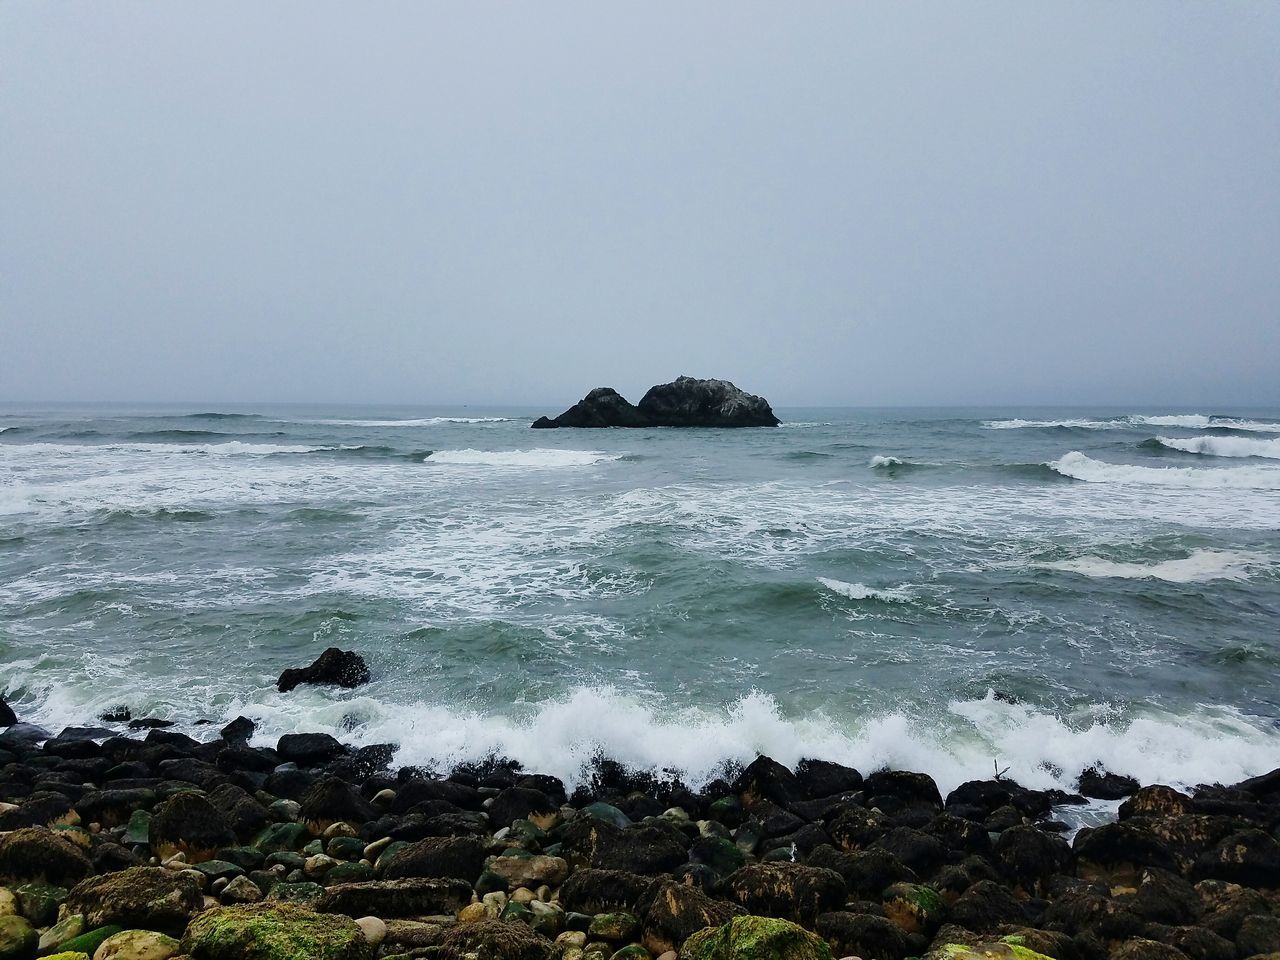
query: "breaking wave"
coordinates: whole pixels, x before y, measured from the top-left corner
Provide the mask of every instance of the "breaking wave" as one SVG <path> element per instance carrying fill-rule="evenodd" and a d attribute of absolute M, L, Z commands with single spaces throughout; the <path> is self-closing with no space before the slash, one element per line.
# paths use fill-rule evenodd
<path fill-rule="evenodd" d="M 530 450 L 486 451 L 471 449 L 437 451 L 424 458 L 428 463 L 477 466 L 548 468 L 584 466 L 623 459 L 624 455 L 597 451 L 545 448 L 535 448 Z"/>
<path fill-rule="evenodd" d="M 1178 427 L 1188 429 L 1216 429 L 1255 432 L 1280 432 L 1280 423 L 1258 421 L 1228 417 L 1187 414 L 1183 415 L 1132 415 L 1105 419 L 1087 418 L 1072 418 L 1037 420 L 1016 418 L 1012 419 L 983 421 L 982 426 L 987 429 L 1071 428 L 1093 430 L 1128 429 L 1145 426 Z"/>
<path fill-rule="evenodd" d="M 905 587 L 889 588 L 872 588 L 860 583 L 854 583 L 820 577 L 816 581 L 832 592 L 851 600 L 874 600 L 887 603 L 911 602 L 913 595 Z"/>
<path fill-rule="evenodd" d="M 1085 556 L 1077 558 L 1036 564 L 1036 568 L 1063 571 L 1095 578 L 1154 579 L 1174 583 L 1205 582 L 1215 580 L 1247 580 L 1256 570 L 1272 565 L 1266 559 L 1250 554 L 1227 551 L 1202 549 L 1192 551 L 1187 557 L 1147 563 L 1115 561 L 1096 556 Z"/>
<path fill-rule="evenodd" d="M 496 417 L 454 417 L 445 416 L 409 419 L 369 420 L 345 419 L 322 419 L 290 422 L 322 425 L 368 427 L 419 427 L 446 424 L 477 424 L 515 422 L 516 418 Z"/>
<path fill-rule="evenodd" d="M 1280 459 L 1280 438 L 1266 440 L 1253 438 L 1237 437 L 1203 436 L 1191 438 L 1177 438 L 1159 437 L 1155 439 L 1162 447 L 1208 456 L 1238 458 L 1254 457 L 1270 459 Z"/>
<path fill-rule="evenodd" d="M 1192 467 L 1152 467 L 1124 464 L 1115 464 L 1096 460 L 1078 451 L 1073 451 L 1054 461 L 1048 462 L 1047 466 L 1065 476 L 1086 482 L 1125 485 L 1143 485 L 1211 489 L 1255 489 L 1280 490 L 1280 467 L 1228 467 L 1214 468 Z"/>

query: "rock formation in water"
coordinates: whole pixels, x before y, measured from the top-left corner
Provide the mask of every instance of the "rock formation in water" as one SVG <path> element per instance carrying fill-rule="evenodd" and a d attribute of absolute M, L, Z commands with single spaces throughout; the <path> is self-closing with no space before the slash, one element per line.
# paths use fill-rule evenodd
<path fill-rule="evenodd" d="M 765 399 L 745 392 L 729 381 L 681 376 L 672 382 L 651 387 L 637 406 L 633 405 L 612 388 L 600 387 L 591 391 L 582 400 L 554 419 L 542 416 L 531 425 L 535 428 L 578 427 L 742 427 L 777 426 L 780 422 Z"/>

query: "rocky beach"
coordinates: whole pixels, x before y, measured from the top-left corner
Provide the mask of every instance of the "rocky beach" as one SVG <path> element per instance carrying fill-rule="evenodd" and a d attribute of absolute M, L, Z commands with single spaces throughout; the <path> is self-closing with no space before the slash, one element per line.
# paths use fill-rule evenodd
<path fill-rule="evenodd" d="M 0 960 L 171 960 L 364 960 L 417 957 L 459 960 L 832 960 L 851 956 L 869 960 L 1237 960 L 1280 956 L 1280 769 L 1240 783 L 1184 791 L 1091 769 L 1080 772 L 1076 792 L 1026 789 L 997 771 L 943 794 L 926 773 L 858 769 L 809 758 L 790 769 L 763 755 L 700 787 L 597 757 L 574 786 L 499 756 L 446 771 L 396 765 L 396 744 L 348 747 L 327 733 L 294 733 L 258 746 L 254 722 L 242 716 L 197 738 L 123 709 L 55 734 L 23 722 L 5 707 L 0 761 Z M 360 656 L 332 649 L 306 670 L 288 670 L 280 685 L 361 683 Z M 1061 816 L 1091 798 L 1119 802 L 1113 821 L 1073 832 Z"/>

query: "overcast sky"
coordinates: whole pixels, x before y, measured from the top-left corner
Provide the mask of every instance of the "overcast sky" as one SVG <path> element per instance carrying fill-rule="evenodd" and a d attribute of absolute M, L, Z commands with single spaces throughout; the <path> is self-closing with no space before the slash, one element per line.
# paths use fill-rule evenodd
<path fill-rule="evenodd" d="M 568 404 L 599 383 L 633 394 L 680 373 L 727 377 L 779 404 L 1020 403 L 1280 403 L 1280 2 L 927 3 L 869 2 L 418 3 L 2 2 L 0 21 L 0 398 Z"/>

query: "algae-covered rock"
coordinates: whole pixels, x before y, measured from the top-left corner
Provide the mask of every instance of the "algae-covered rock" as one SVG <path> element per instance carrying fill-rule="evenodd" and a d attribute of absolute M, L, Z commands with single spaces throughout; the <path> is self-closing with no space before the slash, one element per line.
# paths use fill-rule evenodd
<path fill-rule="evenodd" d="M 62 951 L 55 954 L 49 955 L 45 955 L 41 960 L 91 960 L 89 955 L 81 951 Z"/>
<path fill-rule="evenodd" d="M 886 916 L 905 933 L 931 934 L 941 925 L 946 913 L 946 906 L 937 892 L 928 886 L 908 883 L 896 883 L 882 893 L 883 907 Z"/>
<path fill-rule="evenodd" d="M 168 960 L 178 954 L 180 942 L 163 934 L 146 930 L 128 930 L 115 934 L 104 941 L 94 953 L 93 960 Z"/>
<path fill-rule="evenodd" d="M 828 869 L 781 862 L 749 864 L 728 877 L 723 884 L 724 893 L 752 914 L 788 919 L 803 923 L 812 920 L 817 914 L 837 909 L 845 903 L 846 885 L 840 874 Z"/>
<path fill-rule="evenodd" d="M 39 937 L 36 931 L 26 919 L 13 915 L 0 917 L 0 960 L 29 960 L 35 956 L 38 947 Z"/>
<path fill-rule="evenodd" d="M 469 955 L 491 960 L 549 960 L 553 955 L 552 941 L 536 933 L 523 923 L 489 919 L 458 925 L 446 934 L 441 943 L 439 956 L 444 960 L 465 960 Z"/>
<path fill-rule="evenodd" d="M 337 885 L 327 888 L 317 905 L 318 910 L 325 913 L 342 913 L 354 918 L 370 915 L 380 916 L 384 919 L 454 914 L 471 899 L 472 889 L 465 881 L 447 878 L 428 879 L 415 878 L 387 881 L 375 881 Z"/>
<path fill-rule="evenodd" d="M 127 928 L 138 928 L 176 933 L 183 929 L 189 915 L 202 905 L 203 899 L 199 884 L 192 876 L 156 867 L 134 867 L 119 872 L 93 877 L 83 881 L 73 888 L 67 899 L 67 911 L 83 914 L 89 927 L 118 924 Z"/>
<path fill-rule="evenodd" d="M 77 914 L 69 914 L 40 934 L 39 949 L 41 953 L 47 953 L 61 947 L 64 943 L 77 937 L 84 933 L 86 926 L 84 916 Z"/>
<path fill-rule="evenodd" d="M 181 942 L 181 949 L 195 960 L 369 960 L 374 953 L 359 926 L 347 917 L 318 913 L 293 905 L 278 903 L 215 908 L 200 914 L 192 920 Z"/>
<path fill-rule="evenodd" d="M 737 915 L 742 915 L 746 912 L 735 904 L 713 899 L 694 887 L 668 880 L 656 882 L 641 900 L 640 909 L 644 924 L 643 944 L 656 955 L 679 949 L 690 935 L 707 927 L 718 927 Z"/>
<path fill-rule="evenodd" d="M 13 830 L 0 838 L 0 880 L 12 881 L 39 880 L 58 885 L 74 884 L 92 872 L 92 865 L 88 857 L 72 843 L 43 826 Z"/>
<path fill-rule="evenodd" d="M 178 852 L 183 852 L 191 863 L 212 859 L 217 851 L 236 842 L 236 837 L 224 813 L 203 796 L 193 792 L 183 792 L 175 795 L 158 806 L 154 811 L 148 826 L 149 841 L 153 853 L 167 859 Z"/>
<path fill-rule="evenodd" d="M 789 921 L 755 916 L 743 916 L 734 918 L 719 928 L 707 928 L 694 934 L 687 939 L 680 955 L 683 960 L 832 960 L 832 953 L 826 942 L 816 935 Z"/>
<path fill-rule="evenodd" d="M 59 949 L 73 955 L 79 953 L 93 956 L 100 945 L 115 934 L 121 932 L 122 928 L 118 925 L 108 925 L 81 935 L 58 945 Z"/>
<path fill-rule="evenodd" d="M 1017 942 L 1016 936 L 1003 940 L 970 945 L 954 943 L 944 944 L 930 951 L 925 960 L 1053 960 Z"/>

